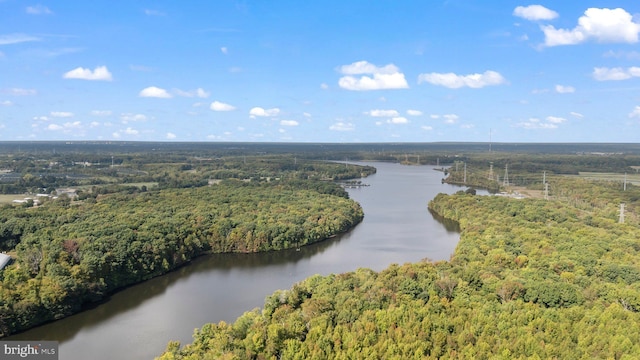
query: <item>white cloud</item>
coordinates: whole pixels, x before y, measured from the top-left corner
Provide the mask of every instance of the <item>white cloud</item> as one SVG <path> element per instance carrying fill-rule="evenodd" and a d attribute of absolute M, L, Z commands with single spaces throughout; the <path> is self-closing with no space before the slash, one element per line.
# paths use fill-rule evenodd
<path fill-rule="evenodd" d="M 465 129 L 470 129 L 475 127 L 475 125 L 473 124 L 464 124 L 460 125 L 460 128 Z"/>
<path fill-rule="evenodd" d="M 537 129 L 555 129 L 558 127 L 557 123 L 545 122 L 540 121 L 540 119 L 535 118 L 531 118 L 527 121 L 526 121 L 516 124 L 517 127 L 521 127 L 523 128 L 532 130 Z"/>
<path fill-rule="evenodd" d="M 206 98 L 210 96 L 210 93 L 201 88 L 198 88 L 194 90 L 185 91 L 178 89 L 174 89 L 174 93 L 179 96 L 187 97 L 191 97 Z"/>
<path fill-rule="evenodd" d="M 15 34 L 1 35 L 0 36 L 0 45 L 7 45 L 20 43 L 25 42 L 40 41 L 41 39 L 37 37 L 29 35 L 18 33 L 13 33 Z"/>
<path fill-rule="evenodd" d="M 387 120 L 387 123 L 394 124 L 405 124 L 409 123 L 409 120 L 407 118 L 403 117 L 394 117 L 391 119 Z"/>
<path fill-rule="evenodd" d="M 210 104 L 210 109 L 214 111 L 232 111 L 236 109 L 236 107 L 232 106 L 232 105 L 217 101 L 215 101 Z"/>
<path fill-rule="evenodd" d="M 412 110 L 410 109 L 406 111 L 408 115 L 413 116 L 419 116 L 423 115 L 423 112 L 418 110 Z"/>
<path fill-rule="evenodd" d="M 347 123 L 343 122 L 339 122 L 335 123 L 330 126 L 329 129 L 333 131 L 351 131 L 355 130 L 355 125 L 351 123 Z"/>
<path fill-rule="evenodd" d="M 79 67 L 68 72 L 63 75 L 63 78 L 68 79 L 96 80 L 97 81 L 113 81 L 112 75 L 109 71 L 106 66 L 99 66 L 94 69 L 94 71 L 80 67 Z"/>
<path fill-rule="evenodd" d="M 166 139 L 175 139 L 176 137 L 177 136 L 173 133 L 169 132 L 166 135 Z"/>
<path fill-rule="evenodd" d="M 52 111 L 51 110 L 50 115 L 53 117 L 64 118 L 73 117 L 74 115 L 74 114 L 70 112 Z"/>
<path fill-rule="evenodd" d="M 227 53 L 228 55 L 228 48 L 226 47 L 221 47 L 220 49 L 222 53 L 226 55 Z"/>
<path fill-rule="evenodd" d="M 573 93 L 575 92 L 575 88 L 571 86 L 555 85 L 555 91 L 558 93 L 564 94 L 565 93 Z"/>
<path fill-rule="evenodd" d="M 394 110 L 381 110 L 377 109 L 364 113 L 374 117 L 394 117 L 399 116 L 399 115 L 398 111 Z"/>
<path fill-rule="evenodd" d="M 634 22 L 632 15 L 622 8 L 611 9 L 605 8 L 589 8 L 585 12 L 578 20 L 578 25 L 573 29 L 556 29 L 553 25 L 540 26 L 545 35 L 545 46 L 574 45 L 590 40 L 594 40 L 600 43 L 634 43 L 638 42 L 638 35 L 640 32 L 640 23 Z"/>
<path fill-rule="evenodd" d="M 112 115 L 112 111 L 108 110 L 93 110 L 92 112 L 91 110 L 91 115 L 94 116 L 99 116 L 103 117 L 104 116 L 108 116 Z"/>
<path fill-rule="evenodd" d="M 173 96 L 170 94 L 164 89 L 153 86 L 150 86 L 140 91 L 139 96 L 142 97 L 164 98 L 170 98 Z"/>
<path fill-rule="evenodd" d="M 433 129 L 433 127 L 431 126 L 421 126 L 422 129 L 428 131 L 434 130 Z"/>
<path fill-rule="evenodd" d="M 629 79 L 633 77 L 640 77 L 640 67 L 632 67 L 625 69 L 620 67 L 612 68 L 601 67 L 599 68 L 594 68 L 593 75 L 594 79 L 598 81 L 611 81 L 624 80 Z"/>
<path fill-rule="evenodd" d="M 129 127 L 124 130 L 125 135 L 126 134 L 131 135 L 138 135 L 139 133 L 139 131 L 134 129 L 130 127 Z"/>
<path fill-rule="evenodd" d="M 11 89 L 6 89 L 2 91 L 2 93 L 6 93 L 10 95 L 17 96 L 29 96 L 36 95 L 37 91 L 34 89 L 14 88 L 9 88 Z"/>
<path fill-rule="evenodd" d="M 133 122 L 146 121 L 148 117 L 143 114 L 124 113 L 120 116 L 122 123 L 126 124 L 130 122 Z"/>
<path fill-rule="evenodd" d="M 359 61 L 348 65 L 344 65 L 339 68 L 340 72 L 345 75 L 339 79 L 338 84 L 341 88 L 348 90 L 357 91 L 379 90 L 386 89 L 403 89 L 409 87 L 404 76 L 395 65 L 391 64 L 379 67 L 366 61 Z M 352 75 L 363 75 L 358 78 Z M 362 74 L 369 74 L 373 76 L 367 76 Z"/>
<path fill-rule="evenodd" d="M 550 123 L 552 123 L 557 124 L 565 122 L 566 120 L 565 118 L 553 116 L 549 116 L 545 119 Z"/>
<path fill-rule="evenodd" d="M 312 117 L 312 115 L 310 113 L 306 112 L 304 112 L 303 115 L 308 118 Z"/>
<path fill-rule="evenodd" d="M 459 116 L 455 114 L 446 114 L 442 116 L 445 119 L 445 123 L 449 124 L 453 124 L 457 122 L 459 120 Z"/>
<path fill-rule="evenodd" d="M 56 124 L 49 124 L 47 127 L 48 130 L 56 131 L 61 130 L 65 129 L 64 128 L 63 126 Z"/>
<path fill-rule="evenodd" d="M 40 121 L 49 121 L 49 118 L 46 116 L 37 116 L 33 118 L 33 120 Z"/>
<path fill-rule="evenodd" d="M 584 115 L 580 113 L 576 112 L 570 112 L 570 116 L 571 115 L 577 118 L 584 118 Z"/>
<path fill-rule="evenodd" d="M 430 73 L 420 74 L 418 78 L 418 83 L 427 82 L 434 85 L 444 86 L 450 88 L 459 88 L 463 87 L 480 88 L 487 86 L 492 86 L 506 83 L 506 80 L 500 73 L 488 70 L 482 74 L 458 75 L 454 73 Z"/>
<path fill-rule="evenodd" d="M 26 13 L 29 14 L 35 15 L 48 14 L 53 14 L 53 13 L 48 7 L 41 5 L 36 5 L 34 6 L 28 6 L 26 9 Z"/>
<path fill-rule="evenodd" d="M 152 72 L 154 69 L 151 67 L 146 66 L 142 65 L 135 65 L 131 64 L 133 65 L 129 65 L 130 70 L 134 71 L 143 72 Z"/>
<path fill-rule="evenodd" d="M 321 89 L 326 90 L 330 87 L 325 83 L 321 83 L 320 86 Z"/>
<path fill-rule="evenodd" d="M 100 126 L 100 123 L 96 121 L 94 121 L 90 123 L 90 127 L 96 127 Z"/>
<path fill-rule="evenodd" d="M 636 106 L 632 112 L 628 114 L 629 118 L 640 118 L 640 106 Z"/>
<path fill-rule="evenodd" d="M 430 117 L 432 119 L 439 119 L 440 117 L 440 115 L 436 114 L 431 114 Z"/>
<path fill-rule="evenodd" d="M 539 5 L 531 5 L 527 6 L 519 6 L 514 9 L 513 15 L 532 21 L 543 20 L 550 20 L 554 19 L 558 17 L 558 13 L 543 6 Z"/>
<path fill-rule="evenodd" d="M 113 132 L 115 133 L 112 133 L 112 137 L 115 138 L 120 138 L 121 135 L 117 132 Z"/>
<path fill-rule="evenodd" d="M 266 109 L 259 107 L 255 107 L 251 109 L 249 113 L 251 117 L 271 117 L 276 116 L 279 114 L 280 110 L 279 108 Z"/>
<path fill-rule="evenodd" d="M 298 121 L 292 120 L 281 120 L 280 123 L 281 126 L 297 126 L 299 125 Z"/>
<path fill-rule="evenodd" d="M 4 100 L 6 101 L 0 101 L 0 106 L 12 106 L 13 104 L 14 103 L 8 100 Z"/>

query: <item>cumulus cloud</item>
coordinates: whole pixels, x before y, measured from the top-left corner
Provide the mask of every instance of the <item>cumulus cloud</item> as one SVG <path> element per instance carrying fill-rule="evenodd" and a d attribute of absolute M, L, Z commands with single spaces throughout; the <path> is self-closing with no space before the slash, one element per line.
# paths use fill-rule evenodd
<path fill-rule="evenodd" d="M 194 90 L 185 91 L 178 89 L 174 89 L 174 93 L 179 96 L 186 97 L 191 97 L 206 98 L 210 96 L 210 93 L 201 88 L 198 88 Z"/>
<path fill-rule="evenodd" d="M 0 106 L 12 106 L 13 104 L 14 103 L 8 100 L 4 100 L 6 101 L 0 101 Z"/>
<path fill-rule="evenodd" d="M 342 121 L 332 124 L 329 128 L 330 130 L 335 131 L 351 131 L 355 130 L 355 125 L 351 123 L 341 122 Z"/>
<path fill-rule="evenodd" d="M 388 120 L 387 119 L 387 123 L 394 124 L 405 124 L 409 123 L 409 120 L 407 118 L 403 117 L 394 117 Z"/>
<path fill-rule="evenodd" d="M 49 121 L 49 118 L 46 116 L 37 116 L 33 118 L 33 120 L 40 121 Z"/>
<path fill-rule="evenodd" d="M 408 115 L 413 116 L 419 116 L 423 115 L 423 112 L 418 110 L 412 110 L 410 109 L 406 111 Z"/>
<path fill-rule="evenodd" d="M 61 130 L 65 129 L 64 128 L 63 126 L 56 124 L 49 124 L 47 127 L 48 130 L 56 131 Z"/>
<path fill-rule="evenodd" d="M 565 93 L 573 93 L 575 92 L 575 88 L 571 86 L 555 85 L 555 91 L 558 93 L 564 94 Z"/>
<path fill-rule="evenodd" d="M 633 77 L 640 77 L 640 67 L 630 67 L 626 69 L 619 67 L 613 68 L 600 67 L 594 68 L 593 75 L 594 79 L 598 81 L 612 81 L 625 80 L 629 79 Z"/>
<path fill-rule="evenodd" d="M 55 111 L 53 111 L 49 114 L 53 117 L 64 118 L 73 117 L 74 115 L 73 113 L 69 112 Z"/>
<path fill-rule="evenodd" d="M 545 119 L 550 123 L 552 123 L 557 124 L 565 122 L 566 120 L 565 118 L 553 116 L 549 116 Z"/>
<path fill-rule="evenodd" d="M 177 136 L 173 133 L 169 132 L 167 132 L 166 137 L 166 139 L 175 139 L 176 137 Z"/>
<path fill-rule="evenodd" d="M 446 114 L 442 116 L 445 119 L 445 123 L 449 124 L 453 124 L 457 122 L 459 120 L 459 116 L 455 114 Z"/>
<path fill-rule="evenodd" d="M 15 34 L 0 35 L 0 45 L 8 45 L 20 43 L 25 42 L 40 41 L 41 39 L 37 37 L 20 33 L 13 33 Z"/>
<path fill-rule="evenodd" d="M 227 53 L 228 55 L 228 48 L 226 47 L 221 47 L 220 50 L 222 53 L 226 55 Z"/>
<path fill-rule="evenodd" d="M 576 112 L 570 112 L 570 116 L 571 115 L 575 117 L 580 119 L 584 118 L 584 115 L 580 113 Z"/>
<path fill-rule="evenodd" d="M 426 126 L 421 126 L 422 129 L 426 131 L 430 131 L 434 129 L 433 128 L 432 126 L 428 126 L 424 125 Z"/>
<path fill-rule="evenodd" d="M 629 118 L 640 118 L 640 106 L 636 106 L 631 113 L 628 114 Z"/>
<path fill-rule="evenodd" d="M 420 74 L 418 77 L 418 83 L 426 82 L 435 85 L 444 86 L 450 88 L 459 88 L 463 87 L 480 88 L 487 86 L 501 85 L 506 83 L 506 79 L 498 72 L 489 70 L 481 74 L 477 73 L 468 75 L 458 75 L 454 73 L 430 73 Z"/>
<path fill-rule="evenodd" d="M 139 131 L 130 127 L 129 127 L 124 130 L 125 135 L 126 134 L 131 135 L 138 135 L 139 133 Z"/>
<path fill-rule="evenodd" d="M 53 13 L 48 7 L 41 5 L 37 5 L 33 6 L 28 6 L 25 10 L 27 14 L 36 15 L 49 14 L 53 14 Z"/>
<path fill-rule="evenodd" d="M 531 130 L 542 129 L 554 129 L 558 128 L 558 123 L 550 122 L 544 122 L 537 118 L 531 118 L 526 121 L 516 124 L 517 127 L 521 127 L 525 129 Z"/>
<path fill-rule="evenodd" d="M 145 121 L 147 120 L 147 116 L 143 114 L 124 113 L 120 116 L 122 123 L 126 124 L 130 122 L 136 122 Z"/>
<path fill-rule="evenodd" d="M 634 22 L 633 16 L 625 10 L 621 8 L 612 9 L 604 8 L 589 8 L 585 12 L 578 20 L 578 25 L 573 29 L 557 29 L 551 25 L 540 26 L 545 36 L 545 46 L 575 45 L 589 40 L 593 40 L 600 43 L 634 43 L 638 42 L 638 35 L 640 32 L 640 23 Z"/>
<path fill-rule="evenodd" d="M 358 91 L 379 90 L 386 89 L 401 89 L 409 87 L 404 75 L 395 65 L 391 64 L 379 67 L 366 61 L 360 61 L 347 65 L 340 66 L 339 70 L 344 76 L 339 79 L 338 85 L 342 88 L 347 90 Z"/>
<path fill-rule="evenodd" d="M 210 109 L 214 111 L 232 111 L 236 109 L 237 108 L 229 104 L 217 101 L 215 101 L 210 104 Z"/>
<path fill-rule="evenodd" d="M 329 88 L 328 84 L 324 83 L 321 83 L 320 86 L 321 89 L 326 90 Z"/>
<path fill-rule="evenodd" d="M 514 9 L 513 15 L 519 17 L 532 21 L 543 20 L 550 20 L 554 19 L 558 17 L 558 13 L 543 6 L 539 5 L 530 5 L 528 6 L 519 6 Z"/>
<path fill-rule="evenodd" d="M 153 86 L 150 86 L 140 91 L 139 96 L 142 97 L 163 98 L 170 98 L 173 96 L 167 92 L 167 90 Z"/>
<path fill-rule="evenodd" d="M 265 109 L 260 107 L 255 107 L 251 109 L 249 113 L 251 117 L 272 117 L 276 116 L 280 113 L 280 109 L 278 108 Z"/>
<path fill-rule="evenodd" d="M 292 120 L 281 120 L 280 123 L 281 126 L 297 126 L 299 125 L 298 121 Z"/>
<path fill-rule="evenodd" d="M 377 109 L 364 113 L 374 117 L 390 117 L 399 116 L 399 115 L 398 111 L 394 110 L 381 110 Z"/>
<path fill-rule="evenodd" d="M 105 81 L 113 81 L 112 75 L 106 66 L 98 66 L 92 71 L 87 68 L 87 69 L 79 67 L 68 72 L 63 75 L 63 78 L 68 79 L 80 79 L 84 80 Z"/>

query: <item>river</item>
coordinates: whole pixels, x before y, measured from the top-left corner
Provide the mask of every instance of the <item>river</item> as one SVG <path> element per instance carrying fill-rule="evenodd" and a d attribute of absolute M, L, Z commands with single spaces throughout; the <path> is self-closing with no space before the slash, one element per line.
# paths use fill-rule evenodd
<path fill-rule="evenodd" d="M 245 311 L 262 306 L 265 297 L 278 289 L 288 289 L 296 282 L 314 274 L 323 275 L 351 271 L 363 266 L 379 271 L 394 263 L 416 262 L 426 258 L 433 260 L 447 260 L 454 251 L 459 235 L 456 226 L 438 221 L 427 211 L 427 202 L 440 192 L 453 193 L 460 187 L 440 183 L 443 173 L 433 170 L 433 166 L 406 166 L 390 163 L 361 163 L 375 166 L 378 173 L 362 180 L 370 186 L 348 189 L 350 197 L 362 205 L 365 215 L 364 221 L 349 232 L 323 242 L 295 250 L 257 254 L 219 254 L 200 257 L 188 265 L 168 274 L 128 288 L 114 294 L 106 301 L 84 312 L 10 337 L 4 340 L 54 340 L 60 343 L 60 360 L 91 359 L 151 359 L 161 354 L 169 340 L 178 340 L 183 344 L 190 343 L 193 330 L 208 322 L 233 321 Z"/>

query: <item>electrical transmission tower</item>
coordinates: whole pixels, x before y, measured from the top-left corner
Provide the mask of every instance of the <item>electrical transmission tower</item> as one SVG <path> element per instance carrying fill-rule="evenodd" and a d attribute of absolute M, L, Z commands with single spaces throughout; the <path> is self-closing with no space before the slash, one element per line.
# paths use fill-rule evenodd
<path fill-rule="evenodd" d="M 508 169 L 508 164 L 506 164 L 505 167 L 505 174 L 503 180 L 503 186 L 509 186 Z"/>
<path fill-rule="evenodd" d="M 493 180 L 493 162 L 490 162 L 490 166 L 488 178 L 489 180 Z"/>

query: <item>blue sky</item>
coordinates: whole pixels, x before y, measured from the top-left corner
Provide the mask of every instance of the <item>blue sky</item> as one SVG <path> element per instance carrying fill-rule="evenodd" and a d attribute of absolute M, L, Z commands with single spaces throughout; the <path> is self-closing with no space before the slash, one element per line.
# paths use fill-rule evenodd
<path fill-rule="evenodd" d="M 319 142 L 394 142 L 489 141 L 506 142 L 639 142 L 640 136 L 640 3 L 636 0 L 539 2 L 460 0 L 436 1 L 338 0 L 316 1 L 66 1 L 44 1 L 0 0 L 0 140 L 238 141 Z"/>

